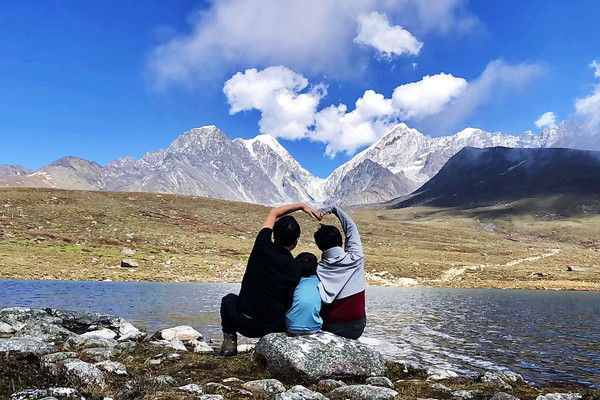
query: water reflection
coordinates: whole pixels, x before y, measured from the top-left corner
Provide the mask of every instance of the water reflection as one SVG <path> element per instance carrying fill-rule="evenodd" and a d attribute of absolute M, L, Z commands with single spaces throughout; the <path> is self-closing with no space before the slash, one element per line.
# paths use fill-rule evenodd
<path fill-rule="evenodd" d="M 539 291 L 369 287 L 367 291 L 368 324 L 364 335 L 391 341 L 396 345 L 398 357 L 415 362 L 463 371 L 480 369 L 509 368 L 536 382 L 547 380 L 570 380 L 600 386 L 600 333 L 598 326 L 600 311 L 600 293 L 586 292 L 555 292 Z M 21 306 L 40 308 L 49 307 L 106 312 L 118 315 L 151 332 L 169 326 L 188 324 L 198 328 L 208 339 L 220 335 L 219 303 L 221 297 L 230 292 L 237 292 L 240 285 L 181 283 L 38 281 L 2 280 L 0 284 L 0 307 Z"/>

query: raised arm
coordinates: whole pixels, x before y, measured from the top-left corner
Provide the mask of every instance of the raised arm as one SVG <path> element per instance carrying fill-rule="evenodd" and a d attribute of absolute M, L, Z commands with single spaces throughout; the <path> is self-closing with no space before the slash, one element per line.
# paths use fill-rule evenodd
<path fill-rule="evenodd" d="M 356 254 L 362 256 L 363 252 L 360 236 L 357 226 L 353 220 L 340 208 L 336 206 L 329 206 L 322 210 L 322 214 L 332 213 L 338 217 L 346 238 L 345 243 L 345 250 L 350 253 Z"/>
<path fill-rule="evenodd" d="M 305 212 L 315 219 L 320 221 L 322 217 L 321 213 L 308 206 L 302 203 L 282 206 L 271 209 L 268 214 L 263 224 L 262 228 L 273 228 L 276 221 L 279 217 L 289 214 L 296 211 L 301 210 Z"/>

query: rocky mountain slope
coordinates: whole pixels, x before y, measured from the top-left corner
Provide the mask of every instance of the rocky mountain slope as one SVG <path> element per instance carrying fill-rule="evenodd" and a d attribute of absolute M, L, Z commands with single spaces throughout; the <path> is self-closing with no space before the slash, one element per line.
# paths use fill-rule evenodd
<path fill-rule="evenodd" d="M 451 136 L 431 138 L 403 124 L 397 125 L 378 141 L 338 168 L 326 180 L 316 177 L 302 167 L 274 137 L 261 135 L 249 140 L 238 139 L 232 140 L 214 126 L 196 128 L 182 134 L 166 149 L 146 153 L 140 160 L 130 157 L 120 158 L 103 166 L 80 158 L 68 157 L 56 161 L 34 172 L 18 167 L 0 166 L 0 187 L 40 187 L 91 190 L 156 192 L 203 196 L 254 203 L 273 205 L 300 201 L 321 204 L 334 201 L 346 205 L 355 205 L 384 202 L 412 192 L 433 177 L 452 156 L 466 146 L 482 148 L 496 146 L 520 148 L 567 147 L 577 145 L 569 140 L 577 136 L 578 126 L 564 123 L 538 136 L 529 131 L 518 137 L 499 133 L 491 133 L 469 127 Z"/>
<path fill-rule="evenodd" d="M 497 147 L 480 149 L 469 147 L 465 147 L 452 157 L 434 177 L 417 190 L 417 194 L 396 204 L 395 207 L 404 207 L 414 205 L 423 205 L 447 207 L 468 207 L 493 205 L 498 203 L 540 196 L 565 195 L 573 195 L 577 197 L 596 196 L 600 193 L 600 152 L 559 148 L 545 149 L 526 149 Z"/>
<path fill-rule="evenodd" d="M 0 177 L 10 175 L 26 175 L 31 173 L 34 172 L 27 168 L 19 166 L 4 164 L 6 165 L 0 165 Z"/>

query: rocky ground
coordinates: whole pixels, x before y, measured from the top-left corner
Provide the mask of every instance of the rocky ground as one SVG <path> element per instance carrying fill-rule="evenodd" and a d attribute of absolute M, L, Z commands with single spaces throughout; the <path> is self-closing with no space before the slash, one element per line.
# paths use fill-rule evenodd
<path fill-rule="evenodd" d="M 241 347 L 239 356 L 224 358 L 214 354 L 218 344 L 204 341 L 201 333 L 189 326 L 180 326 L 162 330 L 151 335 L 139 330 L 125 320 L 114 315 L 47 309 L 43 310 L 15 307 L 0 310 L 0 398 L 14 399 L 240 399 L 248 398 L 289 400 L 332 399 L 409 399 L 577 400 L 600 399 L 600 390 L 567 383 L 533 386 L 511 371 L 482 371 L 461 377 L 448 371 L 414 367 L 399 360 L 386 360 L 376 349 L 365 344 L 324 333 L 300 337 L 290 337 L 283 333 L 266 335 L 253 346 Z"/>
<path fill-rule="evenodd" d="M 0 279 L 56 279 L 79 280 L 228 282 L 240 282 L 254 238 L 269 208 L 262 206 L 196 197 L 142 193 L 124 193 L 13 188 L 0 190 Z M 554 197 L 524 201 L 477 209 L 449 209 L 413 208 L 397 210 L 379 209 L 349 210 L 360 230 L 365 253 L 366 279 L 372 285 L 600 290 L 600 200 Z M 319 226 L 302 213 L 295 213 L 303 232 L 297 251 L 309 251 L 319 254 L 311 235 Z M 329 215 L 323 223 L 336 224 L 336 219 Z"/>

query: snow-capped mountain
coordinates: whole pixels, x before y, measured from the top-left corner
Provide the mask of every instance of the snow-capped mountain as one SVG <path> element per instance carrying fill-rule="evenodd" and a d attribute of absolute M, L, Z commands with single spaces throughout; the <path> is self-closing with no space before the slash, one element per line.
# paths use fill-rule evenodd
<path fill-rule="evenodd" d="M 378 202 L 389 200 L 393 198 L 411 193 L 433 177 L 453 155 L 466 146 L 478 148 L 494 147 L 499 146 L 517 148 L 553 147 L 558 144 L 569 145 L 566 141 L 567 133 L 562 125 L 550 130 L 546 130 L 540 137 L 529 131 L 520 136 L 486 132 L 479 129 L 467 128 L 453 135 L 431 138 L 401 123 L 395 127 L 375 143 L 335 170 L 327 179 L 324 185 L 324 192 L 330 194 L 330 199 L 346 204 L 365 204 L 373 201 L 373 191 L 377 192 Z M 383 184 L 381 180 L 390 182 L 390 174 L 381 174 L 379 179 L 371 179 L 367 182 L 364 177 L 357 175 L 356 170 L 366 159 L 376 163 L 402 181 L 404 190 L 396 191 L 395 187 Z M 348 179 L 365 182 L 362 187 L 356 187 L 350 192 L 344 190 Z"/>
<path fill-rule="evenodd" d="M 323 180 L 310 175 L 273 137 L 262 135 L 250 140 L 237 139 L 232 141 L 222 132 L 214 126 L 206 126 L 188 131 L 179 136 L 167 149 L 146 153 L 140 160 L 130 157 L 120 158 L 103 166 L 76 157 L 66 157 L 26 176 L 8 176 L 0 178 L 0 186 L 45 187 L 88 190 L 129 191 L 139 191 L 195 195 L 262 204 L 280 204 L 292 202 L 315 202 Z"/>
<path fill-rule="evenodd" d="M 528 132 L 518 136 L 487 132 L 470 127 L 450 136 L 431 138 L 403 124 L 397 125 L 378 141 L 338 168 L 326 180 L 316 177 L 302 167 L 275 138 L 264 134 L 248 140 L 239 139 L 231 140 L 215 126 L 196 128 L 182 134 L 166 149 L 146 153 L 140 160 L 130 157 L 120 158 L 104 166 L 75 157 L 66 157 L 34 172 L 12 166 L 7 176 L 0 176 L 0 186 L 45 187 L 91 190 L 159 192 L 203 196 L 254 203 L 273 205 L 296 202 L 307 202 L 317 206 L 330 202 L 338 202 L 344 205 L 355 205 L 383 202 L 412 192 L 433 177 L 453 155 L 466 146 L 481 148 L 499 146 L 518 148 L 557 147 L 576 147 L 585 136 L 575 123 L 567 122 L 544 132 L 541 136 Z"/>

